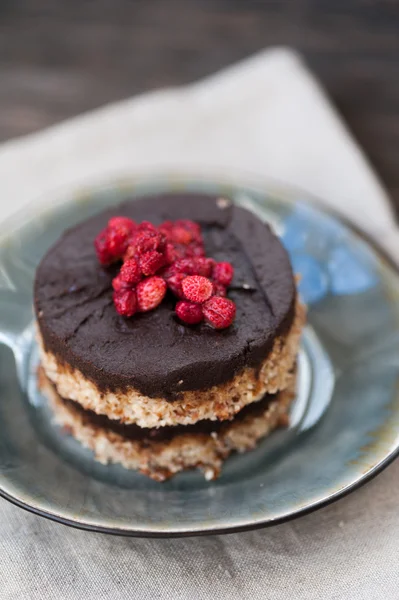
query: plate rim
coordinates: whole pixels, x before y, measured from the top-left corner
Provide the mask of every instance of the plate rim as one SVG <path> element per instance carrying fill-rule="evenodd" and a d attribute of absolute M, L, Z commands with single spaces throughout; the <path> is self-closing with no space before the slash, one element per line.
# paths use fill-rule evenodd
<path fill-rule="evenodd" d="M 209 535 L 218 535 L 231 534 L 268 528 L 292 521 L 315 512 L 332 504 L 358 490 L 387 468 L 399 455 L 399 445 L 392 452 L 355 482 L 350 484 L 327 497 L 305 507 L 283 516 L 271 519 L 267 519 L 240 525 L 235 525 L 223 527 L 209 527 L 180 530 L 147 529 L 147 530 L 120 528 L 93 524 L 60 516 L 54 513 L 32 506 L 10 495 L 0 487 L 0 497 L 14 505 L 32 514 L 42 517 L 47 520 L 80 530 L 122 537 L 149 538 L 171 538 L 194 537 Z"/>
<path fill-rule="evenodd" d="M 90 191 L 90 195 L 94 195 L 105 188 L 127 192 L 130 186 L 134 192 L 137 185 L 151 185 L 162 183 L 167 187 L 179 184 L 193 185 L 203 183 L 220 187 L 241 188 L 281 199 L 286 203 L 295 204 L 298 196 L 302 197 L 302 201 L 320 212 L 336 219 L 342 223 L 371 248 L 399 279 L 399 265 L 394 259 L 370 234 L 311 193 L 294 186 L 269 179 L 264 181 L 260 178 L 241 174 L 237 177 L 220 177 L 213 173 L 204 174 L 174 173 L 168 171 L 111 179 L 104 182 L 92 183 L 69 192 L 63 200 L 56 201 L 51 205 L 39 201 L 34 210 L 27 210 L 26 206 L 1 222 L 8 232 L 0 236 L 0 247 L 4 239 L 12 238 L 18 230 L 45 210 L 53 212 L 58 210 Z M 51 511 L 36 507 L 7 492 L 2 486 L 3 474 L 0 472 L 0 497 L 14 505 L 28 512 L 63 525 L 86 531 L 124 537 L 159 538 L 173 538 L 228 534 L 262 529 L 291 521 L 321 509 L 354 492 L 374 478 L 392 463 L 399 455 L 399 441 L 388 454 L 370 469 L 342 488 L 301 508 L 274 518 L 265 518 L 236 525 L 193 527 L 173 530 L 152 528 L 143 529 L 103 525 L 63 516 Z M 53 190 L 53 197 L 57 197 L 57 190 Z M 23 215 L 22 223 L 18 218 Z"/>

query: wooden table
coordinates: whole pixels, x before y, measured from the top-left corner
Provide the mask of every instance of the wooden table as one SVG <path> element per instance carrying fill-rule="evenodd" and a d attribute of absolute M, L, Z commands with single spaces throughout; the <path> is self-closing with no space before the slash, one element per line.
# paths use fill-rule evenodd
<path fill-rule="evenodd" d="M 157 87 L 189 82 L 223 67 L 269 45 L 282 44 L 294 46 L 303 54 L 328 91 L 385 183 L 399 212 L 399 0 L 148 0 L 95 0 L 1 0 L 0 5 L 0 141 L 28 133 L 95 107 Z"/>

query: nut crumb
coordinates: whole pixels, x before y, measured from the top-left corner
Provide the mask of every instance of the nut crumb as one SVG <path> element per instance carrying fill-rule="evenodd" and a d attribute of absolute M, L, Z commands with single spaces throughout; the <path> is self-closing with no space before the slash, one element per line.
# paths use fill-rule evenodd
<path fill-rule="evenodd" d="M 217 199 L 216 203 L 219 209 L 225 209 L 229 207 L 232 203 L 229 199 L 223 198 L 222 197 Z"/>
<path fill-rule="evenodd" d="M 204 476 L 207 481 L 211 481 L 211 480 L 215 479 L 215 473 L 213 469 L 209 468 L 204 471 Z"/>

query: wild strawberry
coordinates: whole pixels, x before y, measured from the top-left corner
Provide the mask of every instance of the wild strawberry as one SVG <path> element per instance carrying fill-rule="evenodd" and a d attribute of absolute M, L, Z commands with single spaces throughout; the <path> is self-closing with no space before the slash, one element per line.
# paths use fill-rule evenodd
<path fill-rule="evenodd" d="M 182 282 L 182 287 L 183 293 L 186 299 L 198 303 L 202 303 L 209 299 L 213 292 L 213 285 L 209 278 L 197 275 L 186 277 Z"/>
<path fill-rule="evenodd" d="M 156 233 L 148 231 L 138 231 L 132 239 L 131 244 L 134 248 L 137 255 L 141 255 L 147 252 L 152 250 L 156 250 L 158 243 Z"/>
<path fill-rule="evenodd" d="M 112 227 L 108 227 L 101 231 L 95 239 L 95 249 L 100 263 L 106 265 L 122 258 L 127 248 L 130 231 L 124 226 Z"/>
<path fill-rule="evenodd" d="M 222 284 L 217 282 L 213 282 L 213 295 L 217 296 L 224 297 L 226 296 L 227 292 L 226 288 Z"/>
<path fill-rule="evenodd" d="M 225 286 L 229 286 L 233 278 L 234 272 L 234 268 L 230 263 L 226 262 L 220 262 L 216 263 L 213 269 L 213 278 L 216 282 L 220 283 Z"/>
<path fill-rule="evenodd" d="M 170 241 L 172 240 L 172 236 L 173 222 L 171 221 L 164 221 L 158 228 L 159 231 L 164 234 L 167 240 Z"/>
<path fill-rule="evenodd" d="M 228 327 L 233 323 L 236 312 L 236 306 L 232 300 L 217 296 L 213 296 L 202 305 L 203 313 L 206 321 L 216 329 L 223 329 Z"/>
<path fill-rule="evenodd" d="M 108 228 L 107 238 L 109 251 L 110 251 L 113 257 L 113 260 L 117 260 L 122 258 L 127 248 L 130 234 L 130 230 L 129 230 L 124 226 L 117 226 L 119 227 Z"/>
<path fill-rule="evenodd" d="M 139 256 L 136 251 L 136 248 L 132 242 L 131 240 L 124 255 L 123 256 L 123 261 L 126 261 L 133 258 L 137 260 L 139 259 Z"/>
<path fill-rule="evenodd" d="M 134 257 L 125 261 L 121 268 L 119 277 L 120 276 L 121 280 L 129 284 L 134 285 L 138 283 L 141 279 L 141 272 L 140 267 L 138 262 Z"/>
<path fill-rule="evenodd" d="M 186 276 L 182 273 L 177 273 L 170 276 L 166 279 L 167 285 L 171 292 L 178 298 L 184 299 L 185 297 L 182 288 L 182 283 Z"/>
<path fill-rule="evenodd" d="M 155 250 L 152 250 L 141 255 L 139 261 L 141 271 L 145 276 L 154 275 L 161 267 L 165 265 L 165 259 L 163 254 Z"/>
<path fill-rule="evenodd" d="M 232 265 L 226 262 L 217 263 L 206 255 L 200 227 L 197 223 L 186 219 L 164 222 L 158 227 L 147 221 L 138 224 L 128 217 L 117 216 L 110 218 L 107 228 L 100 232 L 95 241 L 95 247 L 100 263 L 107 265 L 123 257 L 124 262 L 119 273 L 112 281 L 114 303 L 118 313 L 124 316 L 131 316 L 137 311 L 146 312 L 156 308 L 162 301 L 168 288 L 180 301 L 176 305 L 176 314 L 182 322 L 189 324 L 199 323 L 205 318 L 214 328 L 221 329 L 230 325 L 235 317 L 235 304 L 226 298 L 227 287 L 231 282 L 234 273 Z"/>
<path fill-rule="evenodd" d="M 118 291 L 120 292 L 115 291 L 113 295 L 113 299 L 115 307 L 118 313 L 123 316 L 130 317 L 134 315 L 137 310 L 137 300 L 135 291 L 131 289 L 126 290 Z"/>
<path fill-rule="evenodd" d="M 117 275 L 117 276 L 113 278 L 112 282 L 112 286 L 113 288 L 116 292 L 120 292 L 124 290 L 130 289 L 132 288 L 131 284 L 127 283 L 127 282 L 122 280 L 120 274 Z"/>
<path fill-rule="evenodd" d="M 152 223 L 148 221 L 144 221 L 140 223 L 137 228 L 139 232 L 149 231 L 152 232 L 156 233 L 157 231 L 157 227 Z"/>
<path fill-rule="evenodd" d="M 205 253 L 205 249 L 203 245 L 196 242 L 189 244 L 186 248 L 186 255 L 189 257 L 205 257 L 206 251 Z"/>
<path fill-rule="evenodd" d="M 181 259 L 175 262 L 175 265 L 174 265 L 178 272 L 183 272 L 189 275 L 201 275 L 205 277 L 209 277 L 211 275 L 214 263 L 216 262 L 212 259 L 201 257 L 191 258 Z"/>
<path fill-rule="evenodd" d="M 173 244 L 174 246 L 175 257 L 175 261 L 188 257 L 188 255 L 187 251 L 189 247 L 181 244 Z"/>
<path fill-rule="evenodd" d="M 141 312 L 147 312 L 157 307 L 162 301 L 166 293 L 167 287 L 166 282 L 160 277 L 154 276 L 143 280 L 138 284 L 136 290 L 137 294 L 138 310 Z"/>
<path fill-rule="evenodd" d="M 174 264 L 170 265 L 168 265 L 163 268 L 159 271 L 158 275 L 165 279 L 166 281 L 171 277 L 177 273 L 176 269 Z"/>
<path fill-rule="evenodd" d="M 192 275 L 197 274 L 195 271 L 195 265 L 192 258 L 183 258 L 176 261 L 175 262 L 173 266 L 176 271 L 181 273 L 185 273 L 187 275 Z"/>
<path fill-rule="evenodd" d="M 184 229 L 190 233 L 193 240 L 198 241 L 201 239 L 201 228 L 199 224 L 191 220 L 185 219 L 180 219 L 175 222 L 175 226 Z"/>
<path fill-rule="evenodd" d="M 111 228 L 126 227 L 128 230 L 132 231 L 137 228 L 137 224 L 131 219 L 127 217 L 120 216 L 116 216 L 111 218 L 108 222 L 108 227 Z"/>
<path fill-rule="evenodd" d="M 191 243 L 193 241 L 193 237 L 192 233 L 183 227 L 176 225 L 175 225 L 172 230 L 171 235 L 173 242 L 177 244 L 187 245 Z"/>
<path fill-rule="evenodd" d="M 195 257 L 197 258 L 193 258 L 198 274 L 208 278 L 211 276 L 215 263 L 214 259 L 210 258 L 202 257 Z"/>
<path fill-rule="evenodd" d="M 104 229 L 96 236 L 94 244 L 98 260 L 103 265 L 110 264 L 113 260 L 113 256 L 109 248 L 108 239 L 108 229 Z"/>
<path fill-rule="evenodd" d="M 138 255 L 142 255 L 147 252 L 155 250 L 162 251 L 165 241 L 165 237 L 156 231 L 146 230 L 137 233 L 134 237 L 132 241 Z"/>
<path fill-rule="evenodd" d="M 167 242 L 165 246 L 164 255 L 166 264 L 171 264 L 175 262 L 177 258 L 177 254 L 175 248 L 173 244 L 169 242 Z"/>
<path fill-rule="evenodd" d="M 183 301 L 179 301 L 176 305 L 175 310 L 176 314 L 182 322 L 189 324 L 196 324 L 202 322 L 203 318 L 202 308 L 200 304 L 196 304 L 191 302 Z"/>

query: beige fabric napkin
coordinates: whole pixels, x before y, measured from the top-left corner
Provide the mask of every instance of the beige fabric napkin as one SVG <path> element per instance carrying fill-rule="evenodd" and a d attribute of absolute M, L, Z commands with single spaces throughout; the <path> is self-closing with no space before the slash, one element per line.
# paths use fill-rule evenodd
<path fill-rule="evenodd" d="M 388 199 L 367 161 L 320 88 L 297 55 L 286 49 L 269 50 L 191 86 L 152 93 L 101 109 L 26 138 L 8 142 L 0 148 L 1 220 L 21 208 L 31 211 L 36 199 L 54 202 L 54 190 L 72 191 L 94 182 L 149 172 L 232 173 L 236 178 L 274 180 L 304 188 L 356 222 L 398 258 L 399 239 Z M 0 501 L 0 599 L 72 599 L 129 598 L 206 599 L 216 597 L 234 599 L 383 599 L 399 597 L 399 514 L 397 507 L 399 463 L 395 464 L 371 483 L 338 503 L 294 522 L 261 531 L 196 539 L 154 540 L 116 538 L 71 529 L 46 521 Z"/>

